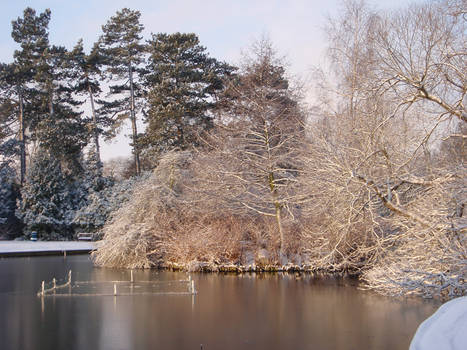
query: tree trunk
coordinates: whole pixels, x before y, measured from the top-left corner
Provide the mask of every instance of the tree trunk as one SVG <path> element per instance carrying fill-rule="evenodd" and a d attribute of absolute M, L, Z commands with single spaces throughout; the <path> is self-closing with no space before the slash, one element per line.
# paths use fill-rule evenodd
<path fill-rule="evenodd" d="M 275 186 L 274 179 L 274 173 L 270 171 L 269 178 L 269 185 L 275 209 L 275 216 L 278 229 L 279 233 L 280 242 L 279 255 L 281 260 L 285 257 L 284 244 L 284 239 L 285 239 L 282 225 L 281 210 L 281 205 L 277 197 L 277 192 Z"/>
<path fill-rule="evenodd" d="M 49 114 L 51 119 L 53 118 L 54 114 L 53 97 L 53 82 L 51 82 L 49 88 Z"/>
<path fill-rule="evenodd" d="M 132 125 L 133 139 L 133 149 L 136 175 L 140 175 L 141 172 L 140 165 L 139 153 L 137 145 L 137 130 L 135 110 L 134 88 L 133 83 L 133 73 L 131 63 L 129 66 L 129 71 L 130 93 L 130 117 Z"/>
<path fill-rule="evenodd" d="M 97 118 L 95 108 L 93 95 L 92 91 L 91 86 L 88 81 L 88 91 L 90 99 L 92 113 L 92 117 L 94 126 L 93 134 L 95 146 L 96 155 L 98 162 L 98 163 L 100 167 L 101 159 L 100 155 L 99 136 L 97 124 Z"/>
<path fill-rule="evenodd" d="M 24 114 L 23 102 L 22 91 L 21 87 L 18 87 L 19 105 L 19 131 L 20 153 L 20 180 L 21 186 L 24 184 L 26 171 L 26 160 L 25 137 Z"/>
<path fill-rule="evenodd" d="M 282 225 L 281 214 L 281 205 L 278 199 L 277 189 L 275 183 L 274 168 L 271 162 L 272 155 L 271 154 L 271 146 L 270 144 L 268 128 L 266 124 L 264 124 L 264 128 L 265 144 L 267 152 L 268 158 L 268 162 L 269 172 L 268 177 L 269 187 L 275 209 L 275 216 L 279 233 L 280 243 L 279 256 L 281 261 L 285 257 L 284 250 L 284 234 Z"/>

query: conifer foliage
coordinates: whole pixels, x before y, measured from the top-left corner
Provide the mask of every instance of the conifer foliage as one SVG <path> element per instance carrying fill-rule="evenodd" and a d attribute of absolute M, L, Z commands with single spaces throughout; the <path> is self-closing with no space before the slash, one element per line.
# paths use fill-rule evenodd
<path fill-rule="evenodd" d="M 71 179 L 64 174 L 62 167 L 58 159 L 50 155 L 46 150 L 41 150 L 36 155 L 26 178 L 26 182 L 22 189 L 21 194 L 22 197 L 20 210 L 21 214 L 21 218 L 25 224 L 28 232 L 37 231 L 42 239 L 72 238 L 72 229 L 68 223 L 71 222 L 74 215 L 74 209 L 76 202 L 80 200 L 80 196 L 73 190 Z"/>
<path fill-rule="evenodd" d="M 19 191 L 18 186 L 15 182 L 16 175 L 14 171 L 11 167 L 4 163 L 0 165 L 0 236 L 5 236 L 8 238 L 14 238 L 22 228 L 21 223 L 15 215 L 16 205 L 16 201 L 19 195 Z"/>
<path fill-rule="evenodd" d="M 138 136 L 137 125 L 137 100 L 141 93 L 139 83 L 139 69 L 144 59 L 144 46 L 141 42 L 142 38 L 141 33 L 144 28 L 140 21 L 140 12 L 125 8 L 115 14 L 102 28 L 103 34 L 100 39 L 99 45 L 103 56 L 109 79 L 114 84 L 110 87 L 111 93 L 116 96 L 114 100 L 106 104 L 101 112 L 112 115 L 118 115 L 122 117 L 128 116 L 132 126 L 132 133 L 133 151 L 135 164 L 136 174 L 139 175 L 141 171 L 140 166 L 139 151 L 137 147 Z"/>
<path fill-rule="evenodd" d="M 198 134 L 212 128 L 218 95 L 224 88 L 224 79 L 234 72 L 234 68 L 209 56 L 195 34 L 153 34 L 147 45 L 143 42 L 140 12 L 126 8 L 116 12 L 102 27 L 102 34 L 88 53 L 81 39 L 71 50 L 49 42 L 49 24 L 53 16 L 49 8 L 40 13 L 29 7 L 24 10 L 23 15 L 12 22 L 12 37 L 18 45 L 11 63 L 0 63 L 0 163 L 2 167 L 1 184 L 1 223 L 12 222 L 14 210 L 24 225 L 26 235 L 32 230 L 39 231 L 43 239 L 71 238 L 79 231 L 98 231 L 110 216 L 127 198 L 137 180 L 131 179 L 115 184 L 113 179 L 103 176 L 100 152 L 100 137 L 110 139 L 116 135 L 125 121 L 129 120 L 132 127 L 132 144 L 134 159 L 134 174 L 141 175 L 140 150 L 155 151 L 156 158 L 154 163 L 144 162 L 145 167 L 153 167 L 163 152 L 173 149 L 183 149 L 197 145 Z M 138 115 L 144 115 L 147 128 L 143 133 L 137 133 Z M 16 178 L 15 167 L 19 170 Z"/>
<path fill-rule="evenodd" d="M 71 74 L 74 83 L 72 87 L 76 95 L 84 96 L 89 103 L 91 111 L 91 118 L 88 118 L 86 126 L 92 135 L 96 156 L 99 163 L 101 161 L 100 152 L 100 144 L 99 137 L 107 132 L 113 124 L 112 119 L 98 113 L 98 107 L 103 105 L 106 102 L 98 99 L 102 93 L 100 80 L 103 76 L 101 69 L 102 67 L 102 57 L 98 49 L 98 44 L 95 44 L 92 50 L 88 55 L 84 52 L 83 41 L 81 38 L 69 54 L 69 62 L 73 70 Z"/>
<path fill-rule="evenodd" d="M 197 144 L 197 134 L 212 128 L 214 116 L 212 111 L 215 106 L 217 94 L 222 91 L 224 79 L 233 73 L 234 67 L 210 57 L 194 33 L 187 34 L 181 33 L 170 34 L 160 33 L 152 35 L 152 39 L 148 41 L 148 49 L 150 56 L 147 71 L 151 72 L 146 76 L 146 83 L 149 88 L 148 102 L 150 107 L 147 117 L 147 129 L 142 142 L 145 148 L 156 148 L 156 151 L 161 152 L 173 149 L 184 149 Z"/>

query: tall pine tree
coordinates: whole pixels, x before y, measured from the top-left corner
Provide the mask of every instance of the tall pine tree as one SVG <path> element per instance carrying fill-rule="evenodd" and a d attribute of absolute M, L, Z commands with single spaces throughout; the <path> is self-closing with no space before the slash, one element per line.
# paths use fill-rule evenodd
<path fill-rule="evenodd" d="M 41 96 L 40 117 L 35 127 L 35 135 L 40 146 L 46 149 L 57 158 L 61 160 L 68 170 L 73 171 L 80 168 L 79 161 L 82 149 L 88 143 L 89 132 L 86 126 L 89 122 L 82 117 L 80 109 L 82 102 L 77 100 L 74 92 L 73 65 L 69 59 L 69 55 L 64 47 L 52 46 L 45 51 L 39 62 L 36 76 Z"/>
<path fill-rule="evenodd" d="M 183 33 L 167 34 L 166 33 L 154 34 L 148 44 L 150 59 L 146 70 L 152 73 L 145 77 L 149 92 L 148 98 L 150 107 L 146 117 L 147 127 L 145 135 L 141 142 L 144 148 L 155 148 L 159 153 L 171 149 L 183 149 L 197 144 L 197 136 L 200 132 L 210 129 L 213 124 L 213 110 L 216 100 L 216 94 L 222 90 L 224 78 L 232 74 L 235 68 L 210 57 L 204 47 L 200 45 L 198 37 L 192 33 L 187 34 Z"/>
<path fill-rule="evenodd" d="M 15 42 L 19 44 L 21 48 L 14 52 L 14 63 L 3 67 L 1 77 L 1 83 L 2 91 L 15 105 L 15 113 L 17 121 L 17 138 L 20 148 L 20 161 L 21 169 L 20 173 L 21 185 L 24 181 L 26 172 L 26 129 L 31 125 L 32 121 L 36 115 L 35 111 L 37 107 L 37 92 L 35 88 L 34 79 L 37 72 L 37 66 L 39 61 L 49 44 L 48 35 L 48 27 L 51 13 L 48 9 L 36 16 L 36 11 L 29 7 L 24 10 L 23 17 L 18 18 L 12 22 L 12 31 L 11 35 Z"/>
<path fill-rule="evenodd" d="M 17 136 L 18 134 L 18 107 L 19 103 L 17 92 L 17 85 L 14 79 L 14 64 L 0 64 L 0 167 L 8 164 L 18 156 L 20 147 L 20 143 Z"/>
<path fill-rule="evenodd" d="M 137 115 L 137 99 L 140 95 L 139 77 L 138 75 L 139 69 L 144 59 L 145 46 L 141 42 L 142 37 L 141 34 L 144 28 L 140 21 L 140 12 L 125 8 L 116 13 L 102 28 L 103 34 L 100 39 L 100 48 L 105 60 L 107 71 L 110 75 L 110 80 L 115 83 L 110 88 L 116 99 L 109 103 L 101 111 L 109 115 L 129 116 L 132 127 L 132 143 L 136 173 L 139 175 L 141 171 L 138 146 Z"/>
<path fill-rule="evenodd" d="M 102 93 L 100 80 L 103 76 L 101 69 L 103 63 L 102 58 L 99 52 L 97 43 L 93 48 L 89 54 L 84 53 L 83 42 L 84 41 L 80 40 L 69 54 L 69 60 L 73 67 L 73 71 L 72 75 L 74 82 L 73 88 L 75 93 L 84 96 L 89 103 L 91 108 L 91 120 L 88 128 L 92 134 L 95 150 L 95 154 L 99 165 L 101 161 L 99 137 L 112 127 L 114 121 L 105 114 L 101 115 L 99 112 L 99 106 L 105 105 L 105 101 L 99 99 Z"/>

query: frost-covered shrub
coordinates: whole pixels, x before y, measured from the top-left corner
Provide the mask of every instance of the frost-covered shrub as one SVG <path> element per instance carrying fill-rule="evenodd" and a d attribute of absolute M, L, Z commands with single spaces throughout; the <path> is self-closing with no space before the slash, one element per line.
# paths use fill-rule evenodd
<path fill-rule="evenodd" d="M 416 213 L 421 219 L 423 214 L 430 213 L 429 220 L 415 222 L 412 218 L 401 216 L 394 216 L 391 220 L 392 225 L 398 230 L 399 234 L 391 237 L 390 246 L 373 266 L 362 274 L 362 278 L 367 282 L 368 286 L 382 293 L 392 295 L 402 295 L 413 294 L 428 297 L 450 298 L 467 295 L 467 220 L 461 211 L 456 210 L 456 201 L 453 201 L 453 193 L 458 194 L 463 204 L 466 200 L 467 174 L 464 170 L 457 176 L 449 176 L 442 182 L 436 182 L 419 190 L 407 206 L 411 213 Z"/>
<path fill-rule="evenodd" d="M 91 152 L 83 163 L 81 173 L 67 173 L 62 167 L 60 161 L 42 149 L 34 158 L 28 173 L 25 184 L 21 191 L 22 198 L 18 212 L 18 216 L 22 219 L 26 227 L 26 236 L 32 231 L 38 231 L 40 239 L 72 239 L 77 232 L 96 232 L 100 230 L 113 212 L 129 199 L 136 183 L 143 180 L 144 176 L 115 183 L 112 179 L 102 175 L 102 165 L 98 160 L 95 154 Z"/>
<path fill-rule="evenodd" d="M 131 197 L 112 217 L 103 228 L 104 236 L 103 243 L 93 255 L 95 264 L 112 267 L 145 268 L 156 266 L 168 266 L 176 264 L 189 268 L 215 269 L 217 265 L 246 264 L 255 262 L 247 257 L 253 254 L 261 243 L 259 236 L 272 236 L 270 229 L 275 225 L 268 225 L 268 220 L 256 215 L 246 216 L 237 214 L 212 202 L 208 203 L 200 197 L 200 193 L 194 190 L 193 183 L 194 173 L 190 165 L 194 156 L 188 152 L 174 152 L 164 155 L 155 171 L 137 184 Z"/>
<path fill-rule="evenodd" d="M 109 178 L 101 178 L 101 184 L 97 189 L 94 187 L 89 188 L 86 204 L 77 211 L 73 220 L 73 224 L 77 227 L 77 230 L 89 232 L 96 232 L 100 231 L 111 215 L 130 199 L 136 185 L 146 180 L 150 175 L 148 172 L 139 177 L 135 177 L 114 183 Z M 95 238 L 100 238 L 99 233 Z"/>

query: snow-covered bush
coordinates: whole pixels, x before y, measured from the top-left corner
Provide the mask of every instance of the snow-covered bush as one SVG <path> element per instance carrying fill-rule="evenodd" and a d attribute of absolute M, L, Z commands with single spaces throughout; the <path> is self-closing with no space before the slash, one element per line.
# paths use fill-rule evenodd
<path fill-rule="evenodd" d="M 26 227 L 26 236 L 32 231 L 38 231 L 40 239 L 72 239 L 77 232 L 98 232 L 110 217 L 111 213 L 118 209 L 129 199 L 136 184 L 144 180 L 145 176 L 133 178 L 115 183 L 112 179 L 102 175 L 102 165 L 92 151 L 82 165 L 82 174 L 67 174 L 62 168 L 60 161 L 45 151 L 40 150 L 34 158 L 28 173 L 25 184 L 21 191 L 22 198 L 18 212 L 18 216 L 22 219 Z"/>
<path fill-rule="evenodd" d="M 86 204 L 77 211 L 73 219 L 73 223 L 77 229 L 83 232 L 99 232 L 110 217 L 112 213 L 119 209 L 125 203 L 130 199 L 136 185 L 146 180 L 150 175 L 150 173 L 145 173 L 140 177 L 133 177 L 127 180 L 123 180 L 115 183 L 108 178 L 95 179 L 100 182 L 98 187 L 92 187 L 88 189 L 88 194 Z M 95 238 L 101 238 L 98 233 Z"/>
<path fill-rule="evenodd" d="M 397 229 L 399 233 L 390 237 L 390 246 L 372 268 L 363 273 L 362 278 L 371 288 L 390 295 L 405 295 L 412 294 L 433 297 L 450 298 L 467 295 L 467 221 L 463 213 L 456 210 L 456 201 L 453 201 L 453 193 L 458 194 L 464 204 L 466 197 L 467 179 L 465 170 L 456 176 L 448 175 L 443 182 L 435 182 L 418 191 L 408 206 L 411 213 L 417 213 L 421 219 L 423 214 L 430 213 L 429 220 L 416 222 L 411 218 L 400 216 L 395 216 L 390 219 L 391 224 Z"/>
<path fill-rule="evenodd" d="M 275 229 L 274 218 L 265 218 L 260 215 L 242 215 L 222 206 L 211 196 L 212 201 L 207 201 L 203 198 L 201 189 L 193 182 L 196 177 L 192 168 L 193 156 L 190 152 L 171 152 L 163 156 L 154 172 L 137 184 L 131 197 L 113 216 L 104 227 L 104 236 L 103 243 L 93 257 L 96 264 L 104 266 L 134 268 L 148 268 L 154 266 L 179 266 L 189 269 L 204 269 L 215 270 L 220 265 L 243 264 L 252 264 L 257 247 L 263 242 L 256 238 L 262 235 L 272 237 Z"/>

